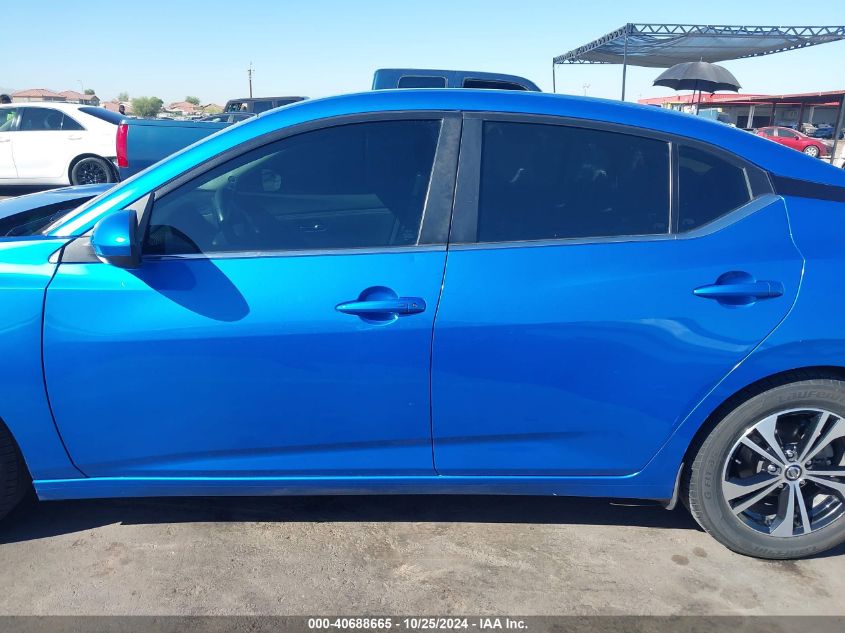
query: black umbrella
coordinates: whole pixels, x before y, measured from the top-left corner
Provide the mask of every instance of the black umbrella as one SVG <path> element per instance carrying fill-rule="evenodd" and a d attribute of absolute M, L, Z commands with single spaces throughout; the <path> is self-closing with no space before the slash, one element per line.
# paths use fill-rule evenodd
<path fill-rule="evenodd" d="M 706 62 L 701 61 L 679 63 L 666 70 L 654 81 L 654 85 L 664 86 L 677 90 L 691 90 L 699 92 L 699 102 L 701 92 L 732 91 L 736 92 L 742 87 L 731 72 L 721 66 Z"/>

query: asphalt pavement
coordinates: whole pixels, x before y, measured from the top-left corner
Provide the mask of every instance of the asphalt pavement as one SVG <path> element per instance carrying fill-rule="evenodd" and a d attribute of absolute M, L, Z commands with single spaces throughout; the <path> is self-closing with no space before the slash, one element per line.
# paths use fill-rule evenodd
<path fill-rule="evenodd" d="M 132 614 L 136 615 L 253 614 L 481 614 L 641 614 L 845 614 L 845 547 L 810 560 L 769 562 L 733 554 L 700 530 L 683 508 L 670 512 L 656 506 L 624 507 L 603 500 L 529 497 L 430 496 L 360 497 L 334 497 L 155 499 L 27 503 L 0 526 L 0 614 Z"/>

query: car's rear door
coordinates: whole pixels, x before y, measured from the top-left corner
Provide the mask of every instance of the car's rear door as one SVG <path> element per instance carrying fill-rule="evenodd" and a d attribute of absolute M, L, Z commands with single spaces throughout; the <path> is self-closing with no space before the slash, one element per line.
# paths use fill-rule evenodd
<path fill-rule="evenodd" d="M 58 428 L 76 465 L 88 476 L 222 477 L 416 475 L 433 473 L 430 425 L 430 351 L 434 316 L 441 288 L 461 118 L 437 113 L 377 114 L 348 119 L 336 118 L 314 129 L 288 130 L 278 140 L 259 140 L 233 157 L 219 158 L 157 193 L 149 217 L 141 267 L 131 270 L 63 258 L 47 293 L 44 329 L 44 357 L 47 385 Z"/>
<path fill-rule="evenodd" d="M 74 145 L 81 137 L 79 131 L 63 131 L 64 114 L 56 109 L 44 107 L 26 106 L 21 109 L 19 128 L 13 143 L 14 156 L 19 179 L 57 179 L 68 178 L 68 168 L 74 149 Z"/>
<path fill-rule="evenodd" d="M 471 115 L 465 120 L 460 172 L 444 288 L 435 327 L 432 384 L 435 463 L 438 473 L 449 475 L 623 475 L 641 470 L 692 407 L 783 320 L 795 298 L 803 262 L 792 242 L 783 200 L 771 194 L 767 175 L 713 147 L 624 127 L 524 116 Z"/>

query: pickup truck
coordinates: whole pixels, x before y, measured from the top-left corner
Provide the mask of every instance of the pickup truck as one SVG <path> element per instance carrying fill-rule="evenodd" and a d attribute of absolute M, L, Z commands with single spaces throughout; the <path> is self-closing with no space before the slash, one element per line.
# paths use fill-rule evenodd
<path fill-rule="evenodd" d="M 173 153 L 186 147 L 201 139 L 229 126 L 227 122 L 179 121 L 159 119 L 126 118 L 118 126 L 116 140 L 117 164 L 121 181 L 154 164 Z"/>
<path fill-rule="evenodd" d="M 124 180 L 154 164 L 173 153 L 186 147 L 240 120 L 239 114 L 247 118 L 263 111 L 304 100 L 306 97 L 291 96 L 287 97 L 247 98 L 229 100 L 224 108 L 224 113 L 216 117 L 216 121 L 201 120 L 187 121 L 178 121 L 162 119 L 144 119 L 128 118 L 123 120 L 118 127 L 117 136 L 117 162 L 120 179 Z"/>
<path fill-rule="evenodd" d="M 229 100 L 224 107 L 224 113 L 249 113 L 258 114 L 265 111 L 293 103 L 305 100 L 307 97 L 297 96 L 281 96 L 283 97 L 244 98 Z"/>
<path fill-rule="evenodd" d="M 377 70 L 374 75 L 372 90 L 402 88 L 455 88 L 511 90 L 540 92 L 539 87 L 531 81 L 520 76 L 497 73 L 470 71 L 426 69 L 407 69 L 388 68 Z"/>

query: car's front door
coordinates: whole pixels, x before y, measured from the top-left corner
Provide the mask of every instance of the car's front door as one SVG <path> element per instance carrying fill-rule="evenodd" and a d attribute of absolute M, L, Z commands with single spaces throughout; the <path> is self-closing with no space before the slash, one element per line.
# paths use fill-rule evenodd
<path fill-rule="evenodd" d="M 47 386 L 59 430 L 75 463 L 88 476 L 256 476 L 430 474 L 433 470 L 430 427 L 430 351 L 433 322 L 445 264 L 445 240 L 451 203 L 461 119 L 435 114 L 399 118 L 381 115 L 288 134 L 214 166 L 174 189 L 157 193 L 149 215 L 141 267 L 130 271 L 101 263 L 61 263 L 47 294 L 43 347 Z"/>
<path fill-rule="evenodd" d="M 444 475 L 518 475 L 593 476 L 630 474 L 642 469 L 687 413 L 780 322 L 793 304 L 803 263 L 792 242 L 783 201 L 771 193 L 766 175 L 713 148 L 670 140 L 627 128 L 566 125 L 528 117 L 467 118 L 444 288 L 435 327 L 432 386 L 435 469 Z"/>
<path fill-rule="evenodd" d="M 797 133 L 785 128 L 775 128 L 778 136 L 778 140 L 783 144 L 794 149 L 801 151 L 803 150 L 801 139 Z"/>
<path fill-rule="evenodd" d="M 15 135 L 14 129 L 16 125 L 17 113 L 17 108 L 10 106 L 11 107 L 0 108 L 0 179 L 12 179 L 17 178 L 17 170 L 15 166 L 13 155 L 12 142 Z"/>

